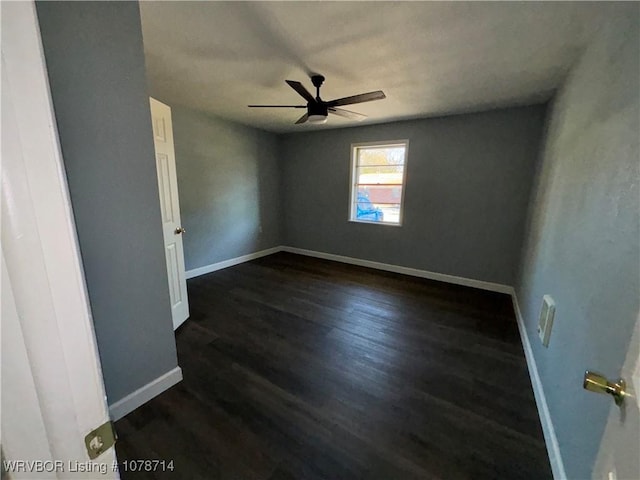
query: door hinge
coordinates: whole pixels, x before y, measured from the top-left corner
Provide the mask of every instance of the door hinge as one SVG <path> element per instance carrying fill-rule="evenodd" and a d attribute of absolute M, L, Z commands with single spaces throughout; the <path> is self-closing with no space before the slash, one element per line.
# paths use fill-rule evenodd
<path fill-rule="evenodd" d="M 107 421 L 107 422 L 93 430 L 85 436 L 85 444 L 89 458 L 91 459 L 95 459 L 115 444 L 117 437 L 112 421 Z"/>

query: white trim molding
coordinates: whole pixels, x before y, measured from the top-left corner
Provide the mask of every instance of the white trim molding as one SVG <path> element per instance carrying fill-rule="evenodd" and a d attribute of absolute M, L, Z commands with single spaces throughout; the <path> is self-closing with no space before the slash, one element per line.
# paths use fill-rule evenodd
<path fill-rule="evenodd" d="M 344 256 L 309 250 L 292 247 L 284 246 L 280 249 L 286 252 L 324 259 L 350 264 L 417 277 L 481 289 L 501 293 L 510 294 L 513 290 L 511 286 L 450 275 L 407 267 L 367 260 Z"/>
<path fill-rule="evenodd" d="M 282 251 L 284 247 L 278 246 L 234 258 L 186 271 L 186 278 L 189 279 L 243 263 L 262 257 Z"/>
<path fill-rule="evenodd" d="M 533 390 L 547 450 L 553 476 L 555 480 L 566 480 L 567 478 L 557 438 L 553 424 L 535 359 L 531 345 L 526 330 L 519 306 L 515 289 L 511 288 L 511 295 L 519 331 L 524 351 Z"/>
<path fill-rule="evenodd" d="M 243 263 L 282 251 L 306 256 L 334 261 L 412 276 L 491 291 L 511 295 L 513 288 L 508 285 L 472 279 L 434 272 L 368 260 L 316 251 L 287 246 L 278 246 L 197 268 L 186 271 L 186 278 L 189 279 Z"/>
<path fill-rule="evenodd" d="M 2 460 L 22 462 L 27 467 L 10 470 L 8 476 L 15 478 L 71 478 L 62 465 L 86 465 L 91 463 L 83 441 L 86 434 L 109 419 L 102 373 L 86 286 L 54 111 L 35 1 L 2 3 L 1 82 L 2 159 L 0 199 L 1 209 L 1 333 L 2 363 L 11 367 L 2 370 Z M 109 447 L 97 461 L 106 466 L 116 461 L 114 448 Z M 83 471 L 104 473 L 100 478 L 114 480 L 120 478 L 116 470 L 109 468 L 108 473 L 96 468 Z M 3 465 L 0 475 L 4 478 L 5 469 Z"/>
<path fill-rule="evenodd" d="M 183 377 L 181 368 L 178 366 L 140 388 L 109 406 L 110 417 L 112 421 L 116 421 L 181 381 Z"/>

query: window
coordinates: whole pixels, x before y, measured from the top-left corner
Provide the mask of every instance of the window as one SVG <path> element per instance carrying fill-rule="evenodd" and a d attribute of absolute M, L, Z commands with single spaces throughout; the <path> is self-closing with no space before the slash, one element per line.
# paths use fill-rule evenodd
<path fill-rule="evenodd" d="M 349 221 L 379 223 L 391 225 L 401 225 L 402 219 L 403 197 L 408 146 L 408 140 L 352 145 L 352 173 Z"/>

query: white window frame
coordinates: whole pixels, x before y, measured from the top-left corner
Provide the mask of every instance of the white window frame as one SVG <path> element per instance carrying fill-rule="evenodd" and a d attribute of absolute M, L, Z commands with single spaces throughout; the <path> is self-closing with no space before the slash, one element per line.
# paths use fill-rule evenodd
<path fill-rule="evenodd" d="M 409 152 L 409 139 L 355 143 L 351 144 L 351 165 L 349 207 L 348 222 L 386 226 L 399 227 L 403 226 L 404 206 L 404 201 L 406 188 L 407 168 Z M 404 146 L 405 152 L 403 167 L 402 190 L 400 201 L 400 211 L 398 223 L 381 222 L 362 220 L 355 219 L 355 212 L 357 196 L 357 175 L 356 177 L 358 154 L 358 149 L 369 148 L 375 148 L 396 147 L 399 146 Z"/>

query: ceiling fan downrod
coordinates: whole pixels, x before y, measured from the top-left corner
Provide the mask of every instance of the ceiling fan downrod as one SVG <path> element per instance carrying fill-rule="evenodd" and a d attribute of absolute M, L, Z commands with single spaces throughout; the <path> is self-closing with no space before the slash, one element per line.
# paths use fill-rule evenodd
<path fill-rule="evenodd" d="M 324 76 L 317 74 L 315 74 L 311 76 L 312 85 L 313 84 L 316 88 L 316 99 L 319 103 L 321 101 L 320 96 L 320 88 L 324 82 L 325 78 Z"/>

